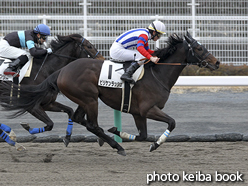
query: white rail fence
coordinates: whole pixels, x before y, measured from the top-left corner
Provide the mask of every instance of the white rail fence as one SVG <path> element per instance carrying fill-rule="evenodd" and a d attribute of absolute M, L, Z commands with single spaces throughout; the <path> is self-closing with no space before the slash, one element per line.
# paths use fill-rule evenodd
<path fill-rule="evenodd" d="M 176 86 L 248 86 L 248 76 L 180 76 L 175 85 Z"/>
<path fill-rule="evenodd" d="M 222 63 L 238 65 L 248 64 L 248 4 L 248 0 L 187 0 L 183 1 L 179 0 L 167 0 L 169 1 L 159 0 L 154 1 L 148 0 L 56 0 L 52 1 L 48 0 L 0 0 L 0 38 L 4 37 L 8 33 L 18 30 L 33 29 L 38 23 L 44 23 L 51 27 L 52 37 L 48 39 L 50 40 L 56 35 L 67 35 L 75 33 L 81 34 L 93 43 L 99 50 L 105 58 L 109 59 L 109 48 L 117 36 L 128 29 L 140 27 L 146 27 L 154 20 L 161 20 L 167 25 L 167 35 L 174 33 L 181 35 L 185 34 L 187 30 L 199 41 L 206 46 L 213 55 L 217 57 Z M 162 37 L 159 42 L 150 42 L 151 48 L 166 47 L 166 37 Z"/>

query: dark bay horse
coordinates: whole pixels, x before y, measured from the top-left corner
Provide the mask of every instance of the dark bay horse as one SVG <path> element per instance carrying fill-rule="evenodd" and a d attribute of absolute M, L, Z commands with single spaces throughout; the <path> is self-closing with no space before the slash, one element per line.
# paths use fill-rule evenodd
<path fill-rule="evenodd" d="M 104 60 L 103 56 L 96 49 L 89 41 L 78 34 L 71 34 L 73 35 L 63 36 L 57 35 L 56 39 L 51 41 L 51 48 L 53 49 L 53 53 L 43 58 L 39 59 L 34 58 L 30 77 L 27 77 L 22 80 L 21 85 L 32 85 L 39 84 L 46 79 L 49 75 L 65 66 L 76 59 L 81 58 L 92 58 Z M 48 131 L 52 130 L 54 123 L 44 111 L 63 112 L 68 114 L 69 119 L 67 131 L 67 135 L 64 142 L 66 146 L 68 145 L 72 129 L 72 124 L 71 118 L 74 112 L 72 108 L 59 103 L 55 101 L 57 97 L 51 97 L 44 101 L 40 106 L 28 111 L 32 114 L 32 115 L 46 124 L 47 126 L 40 128 L 35 128 L 31 129 L 28 124 L 22 124 L 22 126 L 32 134 Z"/>
<path fill-rule="evenodd" d="M 187 32 L 183 39 L 176 34 L 171 35 L 168 39 L 166 48 L 156 50 L 154 55 L 160 57 L 160 62 L 155 65 L 150 65 L 145 71 L 143 78 L 136 83 L 132 90 L 131 107 L 129 113 L 133 116 L 139 135 L 135 136 L 124 132 L 120 132 L 113 128 L 109 131 L 123 138 L 131 138 L 138 141 L 147 139 L 147 118 L 167 123 L 168 127 L 158 140 L 151 145 L 150 152 L 159 147 L 166 139 L 175 127 L 175 120 L 162 111 L 169 97 L 170 91 L 176 82 L 181 72 L 187 64 L 196 65 L 214 70 L 218 69 L 220 62 L 202 45 L 198 42 Z M 98 117 L 98 97 L 107 105 L 117 110 L 121 109 L 122 89 L 109 88 L 98 86 L 98 81 L 103 61 L 92 59 L 78 59 L 64 67 L 50 76 L 38 86 L 22 86 L 20 92 L 20 99 L 15 99 L 12 105 L 3 104 L 4 108 L 11 110 L 17 109 L 21 114 L 31 110 L 36 107 L 39 107 L 46 97 L 52 97 L 60 91 L 71 100 L 79 105 L 78 109 L 76 110 L 72 120 L 86 126 L 87 130 L 93 133 L 112 147 L 117 149 L 118 154 L 125 155 L 124 149 L 109 136 L 104 133 L 103 129 L 99 127 L 97 119 Z M 2 93 L 0 100 L 5 101 L 9 99 L 8 95 Z M 9 87 L 2 84 L 0 88 L 7 92 L 9 91 Z"/>

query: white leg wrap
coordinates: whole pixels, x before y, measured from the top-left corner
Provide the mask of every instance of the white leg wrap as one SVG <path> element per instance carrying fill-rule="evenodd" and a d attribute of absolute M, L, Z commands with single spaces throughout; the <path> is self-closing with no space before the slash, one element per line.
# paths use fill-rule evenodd
<path fill-rule="evenodd" d="M 170 131 L 167 129 L 159 138 L 157 142 L 155 142 L 159 145 L 160 145 L 165 142 L 167 138 L 170 134 Z"/>
<path fill-rule="evenodd" d="M 120 132 L 120 137 L 124 139 L 126 139 L 135 140 L 136 136 L 134 135 L 129 134 L 125 132 Z"/>

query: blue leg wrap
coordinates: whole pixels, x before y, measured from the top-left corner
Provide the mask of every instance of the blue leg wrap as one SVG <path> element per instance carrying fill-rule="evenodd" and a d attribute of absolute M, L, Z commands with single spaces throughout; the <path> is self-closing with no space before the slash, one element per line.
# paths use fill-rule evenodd
<path fill-rule="evenodd" d="M 30 128 L 29 130 L 30 134 L 32 134 L 41 133 L 45 131 L 45 130 L 44 126 L 43 128 Z"/>
<path fill-rule="evenodd" d="M 0 130 L 0 137 L 4 139 L 9 145 L 14 146 L 15 146 L 15 142 L 11 140 L 9 136 L 1 129 Z"/>
<path fill-rule="evenodd" d="M 4 124 L 0 124 L 0 129 L 1 129 L 6 132 L 9 133 L 11 130 L 12 129 L 8 126 Z"/>
<path fill-rule="evenodd" d="M 66 131 L 66 135 L 70 136 L 72 133 L 73 123 L 71 119 L 69 119 L 68 122 L 67 130 Z"/>

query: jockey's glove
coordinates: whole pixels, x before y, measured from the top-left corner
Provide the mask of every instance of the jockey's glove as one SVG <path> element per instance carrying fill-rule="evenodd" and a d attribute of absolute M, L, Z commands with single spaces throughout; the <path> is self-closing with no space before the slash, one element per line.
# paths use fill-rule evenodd
<path fill-rule="evenodd" d="M 53 52 L 51 48 L 48 48 L 47 51 L 48 54 L 51 54 Z"/>
<path fill-rule="evenodd" d="M 152 56 L 151 58 L 150 56 L 150 60 L 154 63 L 157 63 L 158 62 L 160 58 L 156 57 L 157 56 Z"/>

